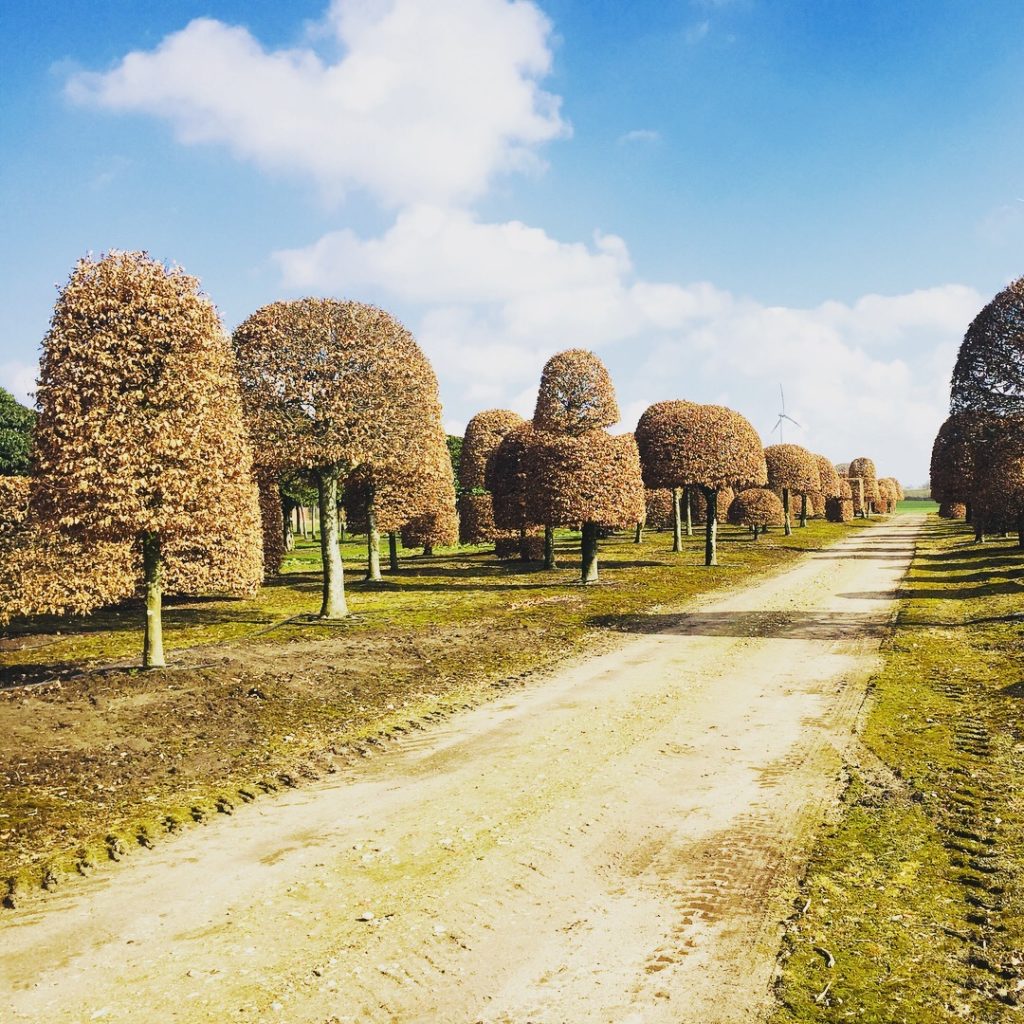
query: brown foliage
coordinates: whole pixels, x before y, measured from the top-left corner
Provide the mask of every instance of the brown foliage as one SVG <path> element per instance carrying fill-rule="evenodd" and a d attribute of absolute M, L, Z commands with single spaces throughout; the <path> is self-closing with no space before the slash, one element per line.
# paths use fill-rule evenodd
<path fill-rule="evenodd" d="M 410 454 L 426 423 L 441 422 L 436 376 L 410 333 L 391 315 L 376 307 L 352 301 L 308 298 L 265 305 L 240 325 L 233 334 L 245 409 L 259 464 L 281 469 L 336 467 L 344 477 L 365 463 L 379 469 L 401 463 Z"/>
<path fill-rule="evenodd" d="M 521 539 L 517 533 L 515 536 L 498 538 L 495 543 L 495 552 L 497 557 L 502 560 L 542 561 L 544 556 L 544 535 L 535 531 L 529 532 Z"/>
<path fill-rule="evenodd" d="M 966 505 L 958 502 L 941 502 L 939 508 L 938 515 L 943 518 L 952 519 L 966 519 Z"/>
<path fill-rule="evenodd" d="M 159 535 L 164 552 L 166 591 L 252 593 L 262 579 L 262 548 L 258 496 L 241 410 L 233 356 L 212 303 L 200 294 L 197 280 L 138 253 L 113 252 L 99 260 L 81 259 L 58 298 L 43 349 L 38 396 L 40 406 L 31 505 L 33 527 L 77 537 L 91 545 L 103 541 L 130 545 L 143 533 Z"/>
<path fill-rule="evenodd" d="M 742 488 L 764 485 L 767 481 L 764 451 L 756 431 L 742 415 L 722 406 L 703 405 L 682 401 L 670 401 L 653 404 L 642 415 L 637 427 L 636 436 L 643 467 L 644 481 L 648 487 L 668 487 L 697 486 L 717 490 L 728 486 Z"/>
<path fill-rule="evenodd" d="M 658 530 L 668 528 L 673 525 L 673 494 L 670 489 L 662 488 L 647 489 L 645 494 L 646 508 L 645 526 L 650 529 Z"/>
<path fill-rule="evenodd" d="M 823 499 L 839 496 L 840 492 L 839 474 L 836 468 L 828 458 L 819 454 L 813 454 L 818 469 L 821 486 L 817 491 Z"/>
<path fill-rule="evenodd" d="M 459 480 L 461 487 L 467 491 L 486 489 L 486 469 L 488 461 L 504 436 L 512 429 L 521 425 L 525 422 L 521 416 L 508 410 L 496 409 L 479 412 L 467 424 L 461 452 Z"/>
<path fill-rule="evenodd" d="M 283 510 L 280 489 L 277 476 L 268 470 L 257 474 L 263 544 L 264 576 L 269 577 L 279 574 L 286 551 L 285 546 Z"/>
<path fill-rule="evenodd" d="M 602 361 L 589 350 L 571 349 L 556 354 L 550 358 L 543 369 L 533 421 L 535 429 L 561 434 L 578 435 L 615 424 L 620 415 L 610 377 Z"/>
<path fill-rule="evenodd" d="M 817 457 L 801 446 L 790 444 L 778 444 L 765 447 L 764 454 L 767 466 L 768 485 L 775 490 L 787 489 L 793 494 L 801 495 L 822 490 L 822 486 Z"/>
<path fill-rule="evenodd" d="M 533 437 L 535 432 L 531 423 L 526 422 L 506 433 L 488 461 L 485 476 L 485 483 L 493 498 L 493 510 L 495 525 L 502 530 L 516 531 L 541 524 L 530 519 L 530 510 L 528 504 L 534 470 L 532 463 Z"/>
<path fill-rule="evenodd" d="M 977 476 L 976 500 L 972 508 L 972 514 L 976 511 L 987 530 L 1024 529 L 1024 415 L 990 418 L 988 428 L 979 446 L 976 458 Z"/>
<path fill-rule="evenodd" d="M 831 522 L 846 522 L 852 520 L 854 512 L 853 490 L 850 480 L 840 474 L 839 485 L 839 496 L 826 499 L 825 515 L 827 520 Z"/>
<path fill-rule="evenodd" d="M 450 546 L 458 542 L 459 528 L 453 472 L 444 430 L 439 413 L 431 429 L 422 431 L 418 440 L 419 450 L 418 466 L 406 478 L 409 487 L 404 507 L 406 518 L 401 527 L 402 542 L 405 547 L 418 547 Z"/>
<path fill-rule="evenodd" d="M 935 501 L 965 503 L 971 499 L 976 486 L 975 475 L 975 459 L 978 446 L 992 418 L 986 414 L 973 411 L 964 411 L 952 414 L 940 427 L 933 444 L 930 469 L 931 494 Z"/>
<path fill-rule="evenodd" d="M 763 527 L 768 526 L 782 526 L 784 519 L 782 504 L 774 492 L 766 488 L 749 488 L 738 493 L 728 507 L 728 521 L 734 525 Z"/>
<path fill-rule="evenodd" d="M 534 430 L 530 439 L 529 456 L 532 478 L 527 500 L 528 518 L 535 523 L 570 526 L 589 522 L 608 527 L 623 527 L 641 521 L 645 511 L 645 498 L 636 444 L 632 435 L 611 436 L 602 430 L 592 430 L 582 434 L 564 435 Z"/>

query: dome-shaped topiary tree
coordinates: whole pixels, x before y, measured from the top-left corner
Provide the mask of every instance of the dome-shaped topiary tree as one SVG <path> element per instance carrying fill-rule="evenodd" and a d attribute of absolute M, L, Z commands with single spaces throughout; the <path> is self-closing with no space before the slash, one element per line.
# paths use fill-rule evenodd
<path fill-rule="evenodd" d="M 1020 277 L 995 296 L 980 312 L 967 330 L 954 367 L 951 386 L 951 413 L 973 411 L 1002 416 L 1024 413 L 1024 277 Z"/>
<path fill-rule="evenodd" d="M 977 446 L 975 457 L 976 500 L 977 504 L 975 530 L 983 537 L 985 530 L 1007 532 L 1014 529 L 1018 532 L 1021 546 L 1024 547 L 1024 414 L 986 418 L 986 427 Z"/>
<path fill-rule="evenodd" d="M 534 432 L 532 423 L 525 422 L 512 428 L 502 439 L 488 460 L 485 472 L 485 484 L 492 497 L 493 518 L 497 529 L 511 534 L 511 538 L 498 536 L 495 543 L 496 553 L 500 559 L 514 557 L 517 552 L 523 561 L 530 561 L 537 552 L 535 539 L 540 539 L 540 550 L 543 551 L 544 539 L 539 537 L 540 524 L 530 518 L 532 511 L 528 502 L 532 480 L 535 472 L 532 440 Z"/>
<path fill-rule="evenodd" d="M 338 532 L 338 484 L 362 465 L 383 473 L 417 458 L 416 442 L 440 416 L 436 376 L 410 333 L 386 311 L 358 302 L 309 298 L 265 305 L 237 328 L 233 336 L 247 417 L 261 463 L 282 472 L 307 468 L 316 482 L 320 507 L 323 568 L 323 598 L 319 616 L 330 619 L 348 615 Z"/>
<path fill-rule="evenodd" d="M 766 488 L 749 488 L 739 492 L 728 507 L 728 521 L 732 524 L 751 528 L 755 542 L 766 527 L 784 525 L 784 511 L 781 501 L 773 491 Z"/>
<path fill-rule="evenodd" d="M 129 544 L 145 589 L 147 611 L 142 665 L 155 668 L 164 665 L 161 607 L 165 584 L 177 576 L 175 589 L 194 592 L 207 586 L 251 594 L 263 575 L 258 494 L 241 407 L 233 354 L 213 304 L 200 293 L 198 280 L 138 252 L 112 252 L 98 260 L 80 259 L 58 299 L 43 349 L 37 395 L 40 411 L 34 437 L 33 520 L 38 528 L 74 537 L 84 543 L 108 542 Z"/>
<path fill-rule="evenodd" d="M 769 486 L 780 493 L 784 512 L 784 529 L 787 536 L 791 534 L 791 523 L 790 500 L 792 494 L 801 495 L 801 509 L 800 526 L 807 526 L 807 515 L 806 494 L 821 491 L 821 480 L 815 456 L 803 447 L 791 444 L 777 444 L 765 448 L 764 452 L 767 468 Z"/>
<path fill-rule="evenodd" d="M 560 434 L 577 435 L 616 424 L 620 416 L 613 386 L 606 367 L 594 353 L 583 349 L 571 349 L 557 353 L 548 360 L 543 369 L 533 420 L 534 429 Z"/>

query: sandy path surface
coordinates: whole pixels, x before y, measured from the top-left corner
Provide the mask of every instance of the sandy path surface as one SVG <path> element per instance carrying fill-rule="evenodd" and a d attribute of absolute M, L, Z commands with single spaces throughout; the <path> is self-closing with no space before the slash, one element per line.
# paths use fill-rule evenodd
<path fill-rule="evenodd" d="M 621 647 L 403 741 L 346 775 L 240 809 L 235 816 L 195 830 L 0 922 L 0 1020 L 15 1022 L 415 1022 L 549 1024 L 755 1021 L 767 1006 L 780 932 L 814 833 L 839 787 L 839 774 L 883 635 L 923 516 L 902 516 L 807 557 L 797 567 L 681 615 L 649 616 L 649 630 L 625 638 Z"/>

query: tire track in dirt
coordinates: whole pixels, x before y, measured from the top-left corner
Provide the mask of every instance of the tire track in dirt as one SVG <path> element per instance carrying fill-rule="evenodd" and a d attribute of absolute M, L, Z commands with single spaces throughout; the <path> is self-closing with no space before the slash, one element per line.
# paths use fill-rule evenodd
<path fill-rule="evenodd" d="M 10 1021 L 105 1021 L 464 1022 L 508 1023 L 750 1021 L 766 1006 L 780 930 L 815 830 L 837 791 L 841 766 L 920 520 L 905 516 L 812 555 L 787 572 L 677 615 L 647 616 L 618 650 L 562 670 L 542 683 L 399 741 L 345 776 L 243 808 L 201 839 L 188 834 L 149 857 L 4 922 L 0 980 L 11 994 L 0 1002 Z"/>

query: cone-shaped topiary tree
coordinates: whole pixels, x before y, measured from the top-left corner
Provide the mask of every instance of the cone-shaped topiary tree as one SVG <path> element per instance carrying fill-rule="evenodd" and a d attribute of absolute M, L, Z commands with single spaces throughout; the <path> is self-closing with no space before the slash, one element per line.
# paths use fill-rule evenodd
<path fill-rule="evenodd" d="M 36 418 L 35 412 L 22 405 L 5 389 L 0 388 L 0 476 L 28 474 L 32 434 Z"/>
<path fill-rule="evenodd" d="M 38 393 L 40 412 L 35 434 L 32 518 L 41 529 L 73 536 L 84 542 L 132 543 L 147 594 L 143 666 L 163 666 L 161 603 L 166 571 L 179 576 L 177 590 L 209 585 L 251 592 L 263 575 L 257 489 L 241 409 L 232 353 L 212 302 L 200 294 L 198 280 L 137 252 L 113 252 L 99 259 L 80 259 L 58 299 L 43 347 Z"/>
<path fill-rule="evenodd" d="M 766 488 L 749 488 L 739 492 L 728 507 L 728 521 L 735 525 L 750 527 L 753 533 L 754 541 L 758 540 L 765 527 L 784 525 L 784 511 L 781 501 L 773 491 Z"/>
<path fill-rule="evenodd" d="M 765 448 L 764 452 L 766 460 L 769 486 L 780 493 L 784 511 L 784 531 L 787 536 L 791 534 L 791 515 L 790 498 L 794 494 L 801 496 L 801 507 L 800 526 L 807 526 L 807 515 L 806 494 L 821 491 L 821 480 L 816 457 L 805 448 L 791 444 L 777 444 Z"/>
<path fill-rule="evenodd" d="M 412 336 L 393 316 L 378 308 L 358 302 L 309 298 L 271 304 L 258 310 L 236 329 L 234 337 L 247 419 L 261 462 L 283 472 L 302 468 L 310 470 L 317 485 L 320 510 L 324 585 L 320 617 L 336 619 L 348 614 L 338 532 L 338 483 L 364 464 L 382 472 L 408 456 L 410 446 L 440 414 L 435 374 Z"/>
<path fill-rule="evenodd" d="M 960 348 L 952 376 L 950 409 L 952 413 L 975 411 L 1000 416 L 1024 413 L 1024 276 L 1013 282 L 984 307 L 969 327 Z"/>

